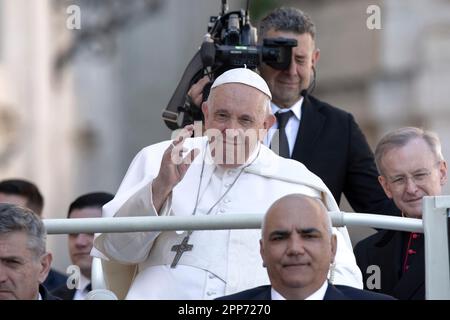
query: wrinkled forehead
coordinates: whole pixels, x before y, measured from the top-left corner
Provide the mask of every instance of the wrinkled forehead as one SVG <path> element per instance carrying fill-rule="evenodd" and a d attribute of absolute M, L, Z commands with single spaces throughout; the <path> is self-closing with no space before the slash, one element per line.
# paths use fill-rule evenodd
<path fill-rule="evenodd" d="M 389 175 L 403 173 L 413 172 L 422 169 L 432 169 L 438 160 L 428 144 L 422 139 L 414 139 L 402 146 L 396 146 L 391 148 L 384 153 L 381 159 L 381 162 L 384 172 Z"/>
<path fill-rule="evenodd" d="M 0 257 L 13 256 L 19 256 L 24 257 L 31 256 L 32 252 L 29 247 L 29 239 L 27 233 L 23 231 L 11 231 L 13 232 L 0 233 Z"/>
<path fill-rule="evenodd" d="M 268 216 L 266 218 L 266 229 L 269 233 L 276 229 L 285 229 L 289 230 L 314 228 L 325 233 L 327 232 L 328 219 L 326 210 L 322 208 L 319 204 L 311 201 L 300 203 L 291 202 L 293 203 L 282 204 L 274 208 L 268 212 Z"/>

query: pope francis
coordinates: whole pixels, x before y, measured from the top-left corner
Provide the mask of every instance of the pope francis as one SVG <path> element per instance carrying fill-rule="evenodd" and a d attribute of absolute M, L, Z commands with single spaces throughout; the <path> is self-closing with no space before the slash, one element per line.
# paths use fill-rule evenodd
<path fill-rule="evenodd" d="M 137 154 L 124 178 L 114 199 L 103 207 L 103 217 L 216 215 L 248 213 L 260 214 L 266 212 L 273 202 L 287 194 L 299 193 L 321 199 L 329 211 L 339 211 L 338 206 L 322 180 L 297 161 L 280 157 L 260 142 L 275 120 L 269 109 L 271 94 L 266 82 L 256 73 L 243 67 L 227 71 L 217 78 L 213 84 L 207 101 L 201 106 L 205 117 L 205 131 L 202 136 L 191 138 L 194 131 L 194 126 L 186 126 L 175 139 L 146 147 Z M 125 233 L 96 235 L 92 254 L 105 259 L 107 277 L 111 289 L 124 275 L 111 266 L 120 264 L 129 266 L 130 285 L 124 296 L 129 299 L 210 299 L 270 283 L 259 253 L 258 243 L 260 230 L 215 230 L 186 232 L 178 231 Z M 362 288 L 362 277 L 355 260 L 346 228 L 333 228 L 338 240 L 333 279 L 333 283 Z"/>

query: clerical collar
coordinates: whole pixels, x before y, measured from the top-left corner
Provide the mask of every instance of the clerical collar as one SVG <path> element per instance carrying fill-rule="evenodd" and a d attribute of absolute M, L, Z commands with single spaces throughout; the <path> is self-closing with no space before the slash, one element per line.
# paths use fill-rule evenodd
<path fill-rule="evenodd" d="M 306 298 L 303 300 L 323 300 L 327 290 L 328 286 L 328 280 L 326 279 L 320 288 L 316 291 Z M 271 288 L 271 296 L 272 300 L 286 300 L 286 298 L 284 297 L 272 287 Z"/>
<path fill-rule="evenodd" d="M 301 109 L 304 99 L 302 96 L 299 100 L 290 107 L 288 108 L 281 108 L 272 102 L 271 101 L 271 105 L 272 113 L 274 114 L 278 112 L 278 111 L 283 112 L 287 112 L 290 110 L 291 110 L 297 119 L 300 120 L 301 114 Z"/>

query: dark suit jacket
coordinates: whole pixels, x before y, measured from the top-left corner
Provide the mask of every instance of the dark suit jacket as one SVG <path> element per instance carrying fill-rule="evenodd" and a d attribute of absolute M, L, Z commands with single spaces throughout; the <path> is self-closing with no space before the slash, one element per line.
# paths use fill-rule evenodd
<path fill-rule="evenodd" d="M 323 300 L 393 300 L 393 298 L 389 296 L 383 294 L 375 293 L 368 291 L 361 290 L 347 286 L 335 286 L 329 284 Z M 218 298 L 217 300 L 271 300 L 271 285 L 266 285 L 243 291 L 234 294 Z"/>
<path fill-rule="evenodd" d="M 353 209 L 358 212 L 368 212 L 399 215 L 400 213 L 392 201 L 387 198 L 377 179 L 378 173 L 374 161 L 373 154 L 362 132 L 351 114 L 319 100 L 307 94 L 303 101 L 300 127 L 292 154 L 292 158 L 301 162 L 311 171 L 320 177 L 331 191 L 337 202 L 340 203 L 341 194 L 344 193 Z"/>
<path fill-rule="evenodd" d="M 67 277 L 63 274 L 53 269 L 50 269 L 50 271 L 46 279 L 43 284 L 49 291 L 51 291 L 61 286 L 66 284 Z"/>
<path fill-rule="evenodd" d="M 76 290 L 77 289 L 69 289 L 65 283 L 64 285 L 63 285 L 56 289 L 51 292 L 53 295 L 58 297 L 62 299 L 63 300 L 73 300 Z"/>
<path fill-rule="evenodd" d="M 74 289 L 69 289 L 67 286 L 67 284 L 65 284 L 56 289 L 51 292 L 54 295 L 62 299 L 63 300 L 73 300 L 77 289 L 73 288 Z M 91 291 L 92 290 L 91 285 L 90 283 L 86 288 L 87 291 Z"/>
<path fill-rule="evenodd" d="M 44 285 L 40 285 L 39 288 L 39 293 L 41 294 L 42 300 L 62 300 L 57 297 L 54 296 L 50 293 L 49 292 Z"/>
<path fill-rule="evenodd" d="M 364 285 L 366 288 L 368 278 L 375 273 L 371 272 L 367 273 L 367 267 L 371 265 L 376 265 L 380 267 L 381 279 L 380 290 L 372 290 L 391 295 L 402 300 L 425 300 L 425 272 L 424 251 L 423 240 L 416 249 L 416 253 L 407 272 L 401 275 L 403 254 L 404 249 L 405 233 L 398 231 L 382 230 L 377 233 L 361 241 L 355 246 L 354 250 L 357 262 L 362 272 L 364 281 Z"/>

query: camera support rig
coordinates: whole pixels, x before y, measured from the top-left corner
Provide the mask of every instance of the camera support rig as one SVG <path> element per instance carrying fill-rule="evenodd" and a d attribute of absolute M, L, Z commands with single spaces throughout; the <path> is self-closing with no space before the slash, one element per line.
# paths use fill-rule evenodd
<path fill-rule="evenodd" d="M 263 39 L 263 45 L 257 45 L 257 29 L 251 25 L 249 15 L 249 0 L 247 2 L 247 10 L 228 12 L 228 5 L 226 0 L 222 0 L 222 8 L 220 16 L 211 16 L 208 25 L 208 32 L 204 37 L 201 47 L 191 60 L 186 68 L 180 81 L 165 110 L 163 110 L 162 117 L 169 129 L 175 130 L 193 122 L 197 120 L 203 120 L 203 115 L 199 106 L 195 106 L 187 95 L 189 88 L 205 75 L 209 75 L 211 82 L 204 89 L 203 99 L 206 100 L 210 87 L 217 76 L 230 69 L 244 67 L 255 69 L 263 62 L 276 69 L 282 70 L 288 68 L 290 64 L 292 47 L 297 46 L 297 41 L 293 39 L 279 38 Z"/>

